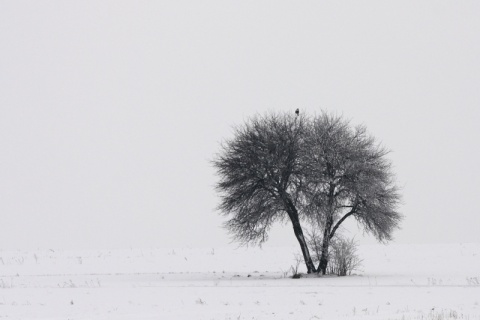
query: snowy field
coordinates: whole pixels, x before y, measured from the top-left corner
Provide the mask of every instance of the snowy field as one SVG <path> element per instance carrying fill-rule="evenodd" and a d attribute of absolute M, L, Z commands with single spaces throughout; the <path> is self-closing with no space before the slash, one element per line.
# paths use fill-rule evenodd
<path fill-rule="evenodd" d="M 61 251 L 53 250 L 30 252 L 0 251 L 0 318 L 13 319 L 380 319 L 480 319 L 480 244 L 459 244 L 455 245 L 382 245 L 360 246 L 359 253 L 363 261 L 362 270 L 349 277 L 326 277 L 290 279 L 288 270 L 293 263 L 297 248 L 201 249 L 168 249 L 100 251 Z"/>

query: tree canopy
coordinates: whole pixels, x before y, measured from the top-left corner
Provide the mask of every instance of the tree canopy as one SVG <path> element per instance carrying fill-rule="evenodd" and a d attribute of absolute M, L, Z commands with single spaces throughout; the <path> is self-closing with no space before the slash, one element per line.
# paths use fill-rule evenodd
<path fill-rule="evenodd" d="M 275 221 L 290 221 L 295 235 L 299 243 L 308 272 L 320 271 L 324 273 L 328 262 L 328 252 L 330 241 L 343 221 L 352 215 L 366 231 L 381 241 L 391 240 L 393 229 L 398 227 L 402 216 L 397 210 L 400 197 L 395 184 L 390 162 L 385 158 L 389 151 L 377 143 L 367 132 L 364 126 L 353 127 L 342 117 L 323 112 L 312 117 L 304 115 L 272 113 L 253 117 L 234 129 L 233 138 L 225 141 L 213 162 L 219 178 L 216 188 L 220 196 L 219 210 L 228 218 L 225 225 L 234 238 L 244 244 L 265 242 L 268 238 L 268 231 Z M 322 233 L 322 257 L 317 269 L 313 264 L 302 227 L 305 223 Z"/>

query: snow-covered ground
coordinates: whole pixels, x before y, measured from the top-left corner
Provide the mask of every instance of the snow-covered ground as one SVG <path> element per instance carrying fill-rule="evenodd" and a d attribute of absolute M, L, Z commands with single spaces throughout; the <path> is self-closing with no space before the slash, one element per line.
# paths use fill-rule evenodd
<path fill-rule="evenodd" d="M 246 248 L 167 249 L 99 251 L 68 251 L 0 252 L 0 318 L 15 319 L 380 319 L 480 319 L 480 244 L 459 244 L 455 245 L 380 245 L 360 246 L 359 254 L 363 260 L 362 270 L 351 276 L 290 279 L 288 269 L 295 263 L 294 258 L 297 248 Z"/>

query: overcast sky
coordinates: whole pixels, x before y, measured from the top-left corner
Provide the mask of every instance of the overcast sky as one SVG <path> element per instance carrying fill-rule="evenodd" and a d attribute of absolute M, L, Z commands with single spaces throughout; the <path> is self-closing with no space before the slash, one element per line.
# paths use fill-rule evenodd
<path fill-rule="evenodd" d="M 480 96 L 480 1 L 226 1 L 0 1 L 0 248 L 92 248 L 212 246 L 227 245 L 230 241 L 215 210 L 218 200 L 213 189 L 216 178 L 210 162 L 223 139 L 231 137 L 231 125 L 242 123 L 249 116 L 271 110 L 314 113 L 322 109 L 342 114 L 357 124 L 364 123 L 372 134 L 393 151 L 390 155 L 403 195 L 402 213 L 406 216 L 401 230 L 395 233 L 396 243 L 480 242 L 479 180 Z M 273 245 L 296 244 L 290 225 L 275 228 L 269 243 Z"/>

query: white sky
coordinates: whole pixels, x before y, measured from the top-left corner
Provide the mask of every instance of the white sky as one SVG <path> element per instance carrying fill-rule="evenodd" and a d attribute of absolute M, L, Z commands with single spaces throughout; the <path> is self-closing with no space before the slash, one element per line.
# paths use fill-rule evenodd
<path fill-rule="evenodd" d="M 218 201 L 213 190 L 215 175 L 209 162 L 218 150 L 220 140 L 231 136 L 231 125 L 242 122 L 247 116 L 271 110 L 314 112 L 323 109 L 344 114 L 355 123 L 362 123 L 390 149 L 399 184 L 403 187 L 404 228 L 396 233 L 396 242 L 480 242 L 480 214 L 477 204 L 480 178 L 478 140 L 480 136 L 480 2 L 476 1 L 350 1 L 168 1 L 0 1 L 0 248 L 72 248 L 218 246 L 230 242 L 215 207 Z M 289 225 L 273 231 L 270 245 L 296 244 Z"/>

